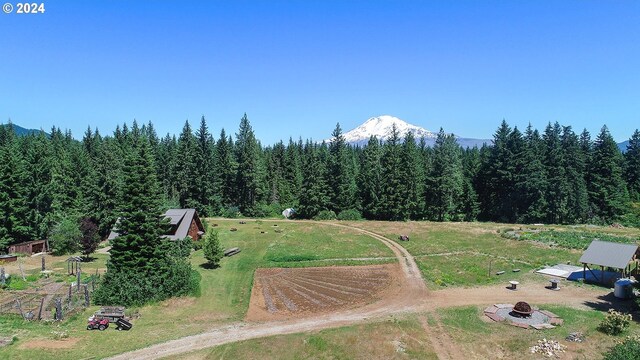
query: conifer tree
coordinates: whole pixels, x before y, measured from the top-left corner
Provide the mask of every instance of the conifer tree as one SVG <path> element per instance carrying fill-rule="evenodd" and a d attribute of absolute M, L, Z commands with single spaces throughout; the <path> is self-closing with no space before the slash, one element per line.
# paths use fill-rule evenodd
<path fill-rule="evenodd" d="M 192 289 L 190 266 L 181 253 L 174 248 L 182 244 L 163 240 L 161 236 L 167 232 L 168 224 L 160 215 L 161 202 L 160 187 L 157 181 L 152 150 L 147 137 L 139 137 L 134 134 L 130 139 L 130 149 L 125 155 L 123 166 L 123 182 L 119 200 L 119 220 L 116 226 L 119 236 L 112 241 L 111 256 L 107 264 L 107 271 L 100 286 L 94 293 L 94 299 L 98 304 L 109 305 L 118 304 L 127 306 L 162 300 L 172 296 L 184 295 Z"/>
<path fill-rule="evenodd" d="M 320 211 L 327 210 L 330 202 L 328 186 L 326 182 L 326 167 L 324 162 L 320 159 L 319 152 L 309 140 L 304 147 L 304 159 L 302 172 L 303 176 L 303 181 L 301 191 L 301 196 L 299 200 L 299 205 L 296 211 L 296 216 L 303 218 L 312 218 L 317 215 Z"/>
<path fill-rule="evenodd" d="M 213 138 L 209 132 L 205 118 L 202 116 L 199 128 L 196 133 L 197 147 L 197 155 L 195 159 L 197 172 L 196 178 L 194 179 L 196 190 L 197 203 L 201 204 L 201 216 L 210 216 L 220 211 L 221 201 L 215 190 L 216 183 L 214 142 Z"/>
<path fill-rule="evenodd" d="M 566 199 L 567 203 L 566 209 L 560 221 L 562 223 L 577 223 L 586 221 L 588 217 L 589 208 L 587 187 L 584 175 L 586 168 L 585 157 L 581 149 L 578 136 L 573 132 L 570 126 L 565 126 L 561 138 L 561 143 L 563 151 L 563 161 L 562 166 L 566 177 L 564 182 L 567 187 Z"/>
<path fill-rule="evenodd" d="M 545 169 L 542 162 L 544 151 L 544 145 L 537 130 L 533 130 L 532 126 L 529 124 L 525 133 L 523 154 L 520 158 L 519 171 L 515 174 L 516 182 L 515 187 L 521 211 L 516 221 L 527 223 L 534 223 L 544 221 L 546 214 L 546 204 L 545 193 L 547 186 Z"/>
<path fill-rule="evenodd" d="M 246 112 L 241 120 L 235 148 L 237 165 L 236 180 L 237 198 L 238 206 L 242 214 L 248 216 L 253 216 L 257 213 L 258 205 L 262 200 L 264 193 L 264 170 L 262 162 L 259 143 L 256 139 L 246 114 Z"/>
<path fill-rule="evenodd" d="M 343 210 L 351 209 L 354 205 L 356 191 L 354 172 L 349 163 L 350 158 L 348 146 L 344 137 L 339 122 L 332 134 L 332 138 L 329 147 L 328 180 L 330 191 L 330 209 L 337 213 Z"/>
<path fill-rule="evenodd" d="M 640 132 L 637 128 L 629 140 L 624 158 L 625 156 L 625 177 L 631 201 L 640 202 Z"/>
<path fill-rule="evenodd" d="M 483 216 L 494 221 L 508 221 L 513 214 L 512 209 L 513 203 L 515 166 L 510 145 L 515 142 L 508 140 L 512 130 L 504 119 L 494 135 L 493 144 L 488 153 L 482 170 L 484 182 L 482 186 L 483 190 L 481 199 L 482 203 L 481 209 Z"/>
<path fill-rule="evenodd" d="M 391 134 L 383 146 L 383 151 L 381 159 L 382 173 L 382 208 L 380 214 L 382 219 L 387 220 L 406 220 L 407 218 L 403 208 L 405 201 L 405 187 L 403 183 L 402 168 L 401 148 L 399 131 L 394 123 L 391 130 Z"/>
<path fill-rule="evenodd" d="M 383 206 L 381 197 L 382 189 L 382 169 L 380 164 L 381 158 L 381 152 L 380 143 L 375 136 L 371 136 L 362 153 L 361 168 L 358 178 L 359 199 L 362 206 L 362 213 L 365 218 L 370 219 L 379 219 Z"/>
<path fill-rule="evenodd" d="M 227 207 L 237 205 L 235 187 L 235 177 L 237 165 L 234 158 L 234 146 L 231 137 L 227 137 L 224 129 L 222 129 L 215 148 L 215 156 L 216 160 L 215 173 L 217 174 L 216 181 L 216 188 L 221 199 L 223 206 Z"/>
<path fill-rule="evenodd" d="M 608 222 L 613 220 L 624 213 L 626 204 L 628 200 L 628 194 L 622 171 L 623 158 L 606 125 L 602 128 L 595 142 L 591 162 L 589 166 L 591 179 L 589 191 L 589 198 L 595 215 L 601 219 Z"/>
<path fill-rule="evenodd" d="M 431 215 L 434 220 L 440 221 L 461 220 L 460 211 L 462 207 L 464 188 L 463 173 L 461 155 L 461 150 L 452 134 L 446 134 L 442 128 L 441 128 L 437 136 L 434 148 L 433 166 L 429 179 L 431 193 L 429 199 L 429 207 Z"/>
<path fill-rule="evenodd" d="M 0 134 L 0 249 L 5 249 L 9 244 L 30 240 L 31 232 L 27 222 L 28 214 L 29 209 L 25 195 L 25 186 L 27 174 L 24 160 L 18 150 L 18 140 L 15 135 L 11 122 L 5 129 L 4 125 Z"/>
<path fill-rule="evenodd" d="M 425 177 L 423 171 L 424 166 L 414 136 L 411 132 L 407 132 L 402 146 L 401 161 L 401 172 L 405 189 L 405 200 L 403 206 L 403 218 L 419 219 L 422 212 L 424 201 L 423 194 Z"/>
<path fill-rule="evenodd" d="M 199 201 L 202 197 L 199 193 L 202 173 L 202 169 L 198 168 L 200 156 L 197 142 L 192 132 L 189 122 L 186 121 L 177 143 L 177 147 L 175 164 L 176 186 L 180 207 L 185 208 L 194 208 L 201 212 L 203 211 L 203 204 Z"/>
<path fill-rule="evenodd" d="M 282 203 L 284 205 L 292 207 L 296 207 L 299 201 L 303 181 L 302 174 L 302 164 L 301 155 L 302 153 L 301 144 L 294 143 L 291 137 L 285 151 L 283 167 L 284 165 L 284 180 L 286 181 L 286 185 L 289 190 L 291 198 Z"/>
<path fill-rule="evenodd" d="M 566 169 L 563 167 L 565 161 L 560 137 L 561 135 L 561 128 L 557 121 L 554 125 L 548 124 L 544 133 L 543 138 L 545 146 L 544 163 L 545 169 L 547 176 L 546 201 L 547 205 L 547 222 L 552 223 L 561 223 L 563 216 L 567 211 L 567 195 L 569 188 L 567 181 Z"/>

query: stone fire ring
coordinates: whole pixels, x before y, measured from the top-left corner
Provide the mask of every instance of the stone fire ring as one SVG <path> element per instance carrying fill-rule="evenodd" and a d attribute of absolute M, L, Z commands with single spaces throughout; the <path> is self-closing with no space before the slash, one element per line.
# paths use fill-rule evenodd
<path fill-rule="evenodd" d="M 538 330 L 552 328 L 563 323 L 563 320 L 559 317 L 551 312 L 544 310 L 533 309 L 531 316 L 526 318 L 517 317 L 510 314 L 513 310 L 514 304 L 494 304 L 484 310 L 484 315 L 496 322 L 505 322 L 514 326 L 526 329 L 530 327 Z"/>

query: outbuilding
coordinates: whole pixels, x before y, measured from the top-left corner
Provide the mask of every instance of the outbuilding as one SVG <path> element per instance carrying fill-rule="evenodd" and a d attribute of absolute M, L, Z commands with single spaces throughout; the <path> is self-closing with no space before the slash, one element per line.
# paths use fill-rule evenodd
<path fill-rule="evenodd" d="M 20 253 L 30 255 L 43 252 L 47 252 L 49 249 L 47 240 L 36 240 L 10 245 L 8 251 L 11 254 Z"/>
<path fill-rule="evenodd" d="M 161 216 L 169 220 L 170 227 L 167 233 L 163 237 L 170 240 L 181 240 L 188 237 L 195 241 L 199 240 L 204 233 L 204 227 L 195 209 L 169 209 Z M 112 240 L 118 237 L 120 235 L 117 231 L 117 222 L 109 235 L 108 240 Z"/>
<path fill-rule="evenodd" d="M 632 244 L 624 244 L 594 240 L 589 246 L 580 259 L 580 261 L 583 265 L 583 279 L 588 280 L 590 274 L 597 282 L 604 283 L 608 281 L 615 280 L 610 274 L 619 274 L 623 277 L 628 277 L 632 271 L 637 271 L 638 267 L 637 258 L 638 260 L 638 245 Z M 594 265 L 601 266 L 601 271 L 595 271 L 590 268 Z"/>

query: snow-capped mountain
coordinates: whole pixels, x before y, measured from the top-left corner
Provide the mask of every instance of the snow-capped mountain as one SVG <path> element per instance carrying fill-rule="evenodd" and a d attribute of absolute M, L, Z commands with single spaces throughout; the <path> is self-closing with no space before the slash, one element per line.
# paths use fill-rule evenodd
<path fill-rule="evenodd" d="M 394 123 L 402 140 L 408 132 L 412 133 L 417 142 L 423 137 L 428 146 L 432 146 L 438 134 L 421 127 L 410 124 L 396 117 L 388 115 L 383 115 L 370 118 L 361 125 L 343 134 L 347 142 L 353 145 L 358 145 L 362 146 L 366 144 L 371 136 L 375 136 L 379 139 L 385 141 L 390 137 L 392 130 Z M 482 146 L 483 143 L 489 143 L 491 140 L 472 139 L 462 138 L 454 135 L 459 144 L 464 147 Z M 332 141 L 329 138 L 327 142 Z"/>

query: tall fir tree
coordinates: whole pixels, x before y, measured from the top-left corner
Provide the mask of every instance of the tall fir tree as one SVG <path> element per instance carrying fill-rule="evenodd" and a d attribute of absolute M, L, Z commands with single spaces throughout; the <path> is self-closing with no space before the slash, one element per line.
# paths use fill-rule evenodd
<path fill-rule="evenodd" d="M 405 198 L 405 184 L 403 184 L 402 167 L 402 150 L 399 132 L 394 122 L 392 127 L 390 136 L 383 146 L 381 161 L 382 171 L 382 184 L 381 219 L 388 220 L 406 220 L 407 216 L 404 210 Z"/>
<path fill-rule="evenodd" d="M 636 129 L 630 139 L 624 156 L 625 160 L 625 179 L 627 183 L 630 199 L 635 202 L 640 202 L 640 131 Z"/>
<path fill-rule="evenodd" d="M 356 190 L 354 172 L 350 163 L 350 159 L 349 148 L 343 135 L 339 122 L 332 133 L 332 138 L 329 144 L 328 182 L 330 187 L 330 209 L 338 213 L 343 210 L 346 210 L 354 207 Z"/>
<path fill-rule="evenodd" d="M 580 146 L 580 142 L 579 138 L 572 130 L 570 126 L 565 126 L 561 136 L 561 144 L 563 151 L 563 161 L 562 166 L 564 170 L 565 178 L 565 184 L 567 184 L 566 200 L 567 204 L 566 210 L 562 216 L 560 222 L 573 224 L 586 221 L 588 217 L 589 208 L 587 186 L 585 178 L 586 164 L 584 154 Z"/>
<path fill-rule="evenodd" d="M 525 144 L 518 168 L 519 172 L 515 174 L 516 180 L 515 187 L 519 202 L 521 211 L 516 221 L 526 223 L 535 223 L 543 221 L 546 215 L 546 206 L 545 191 L 547 187 L 546 172 L 542 161 L 544 152 L 544 145 L 538 131 L 533 129 L 530 123 L 525 132 L 524 139 Z"/>
<path fill-rule="evenodd" d="M 375 136 L 371 136 L 362 153 L 361 168 L 357 181 L 359 193 L 359 201 L 362 207 L 362 213 L 365 218 L 370 219 L 379 219 L 382 209 L 382 201 L 381 197 L 382 189 L 382 169 L 380 164 L 381 158 L 381 149 L 379 140 Z"/>
<path fill-rule="evenodd" d="M 156 171 L 151 147 L 147 137 L 139 136 L 133 130 L 129 150 L 125 155 L 123 166 L 123 183 L 119 199 L 119 220 L 117 226 L 118 237 L 113 240 L 106 272 L 101 285 L 94 294 L 94 298 L 98 304 L 110 305 L 119 304 L 130 306 L 187 294 L 191 288 L 191 268 L 182 255 L 174 250 L 175 244 L 161 238 L 168 228 L 168 222 L 160 217 L 161 202 L 160 187 L 156 177 Z"/>
<path fill-rule="evenodd" d="M 245 113 L 240 122 L 240 126 L 235 146 L 237 166 L 236 179 L 237 198 L 238 206 L 242 214 L 248 216 L 255 216 L 258 211 L 258 205 L 263 200 L 264 190 L 264 170 L 261 155 L 260 145 L 256 139 L 253 130 Z"/>
<path fill-rule="evenodd" d="M 237 166 L 234 157 L 234 146 L 231 137 L 227 137 L 224 129 L 222 129 L 215 148 L 215 155 L 216 161 L 215 166 L 217 195 L 220 196 L 223 206 L 226 207 L 237 205 L 236 196 L 235 177 Z"/>
<path fill-rule="evenodd" d="M 185 208 L 194 208 L 200 212 L 203 210 L 203 204 L 199 201 L 203 198 L 200 193 L 201 188 L 199 186 L 202 181 L 202 169 L 198 168 L 200 157 L 200 153 L 196 139 L 192 132 L 189 122 L 187 120 L 178 139 L 175 163 L 176 187 L 180 207 Z"/>
<path fill-rule="evenodd" d="M 589 165 L 591 181 L 589 191 L 589 197 L 592 207 L 594 215 L 606 222 L 614 221 L 616 218 L 624 213 L 628 199 L 628 194 L 626 185 L 623 178 L 623 157 L 611 135 L 606 125 L 602 129 L 595 141 L 590 165 Z"/>
<path fill-rule="evenodd" d="M 309 141 L 305 144 L 304 151 L 304 156 L 302 172 L 303 176 L 303 180 L 299 202 L 299 206 L 296 210 L 296 216 L 303 218 L 313 218 L 321 211 L 328 209 L 330 203 L 329 190 L 326 180 L 326 169 L 325 162 L 320 158 L 318 149 L 316 149 L 314 144 Z"/>
<path fill-rule="evenodd" d="M 26 189 L 24 185 L 27 179 L 26 165 L 19 151 L 19 145 L 11 122 L 7 127 L 2 126 L 0 132 L 0 249 L 5 249 L 9 244 L 30 240 L 30 235 L 34 235 L 29 227 L 27 222 L 29 210 L 26 195 Z"/>
<path fill-rule="evenodd" d="M 437 136 L 434 148 L 434 152 L 432 169 L 429 177 L 430 187 L 429 185 L 430 192 L 428 200 L 429 212 L 434 220 L 441 221 L 462 220 L 461 212 L 463 203 L 464 184 L 461 154 L 461 150 L 452 134 L 446 134 L 442 128 L 441 128 Z"/>

